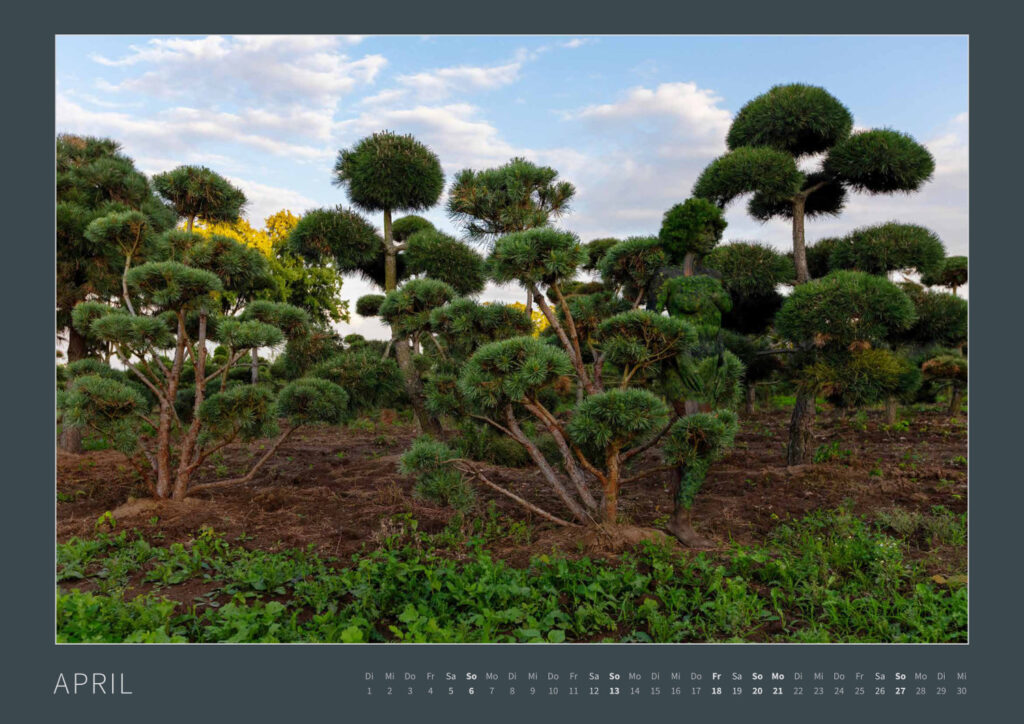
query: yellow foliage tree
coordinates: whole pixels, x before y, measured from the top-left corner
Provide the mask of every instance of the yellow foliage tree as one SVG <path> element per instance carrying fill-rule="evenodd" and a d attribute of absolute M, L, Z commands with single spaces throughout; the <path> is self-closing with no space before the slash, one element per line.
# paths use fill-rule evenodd
<path fill-rule="evenodd" d="M 263 229 L 256 229 L 242 217 L 235 222 L 196 222 L 192 231 L 207 237 L 214 235 L 226 236 L 258 250 L 271 260 L 272 271 L 278 282 L 279 290 L 276 296 L 277 300 L 289 302 L 305 309 L 325 323 L 349 322 L 348 302 L 338 299 L 342 283 L 341 275 L 335 269 L 325 267 L 309 268 L 285 250 L 284 245 L 289 234 L 299 220 L 298 216 L 285 208 L 265 218 Z"/>

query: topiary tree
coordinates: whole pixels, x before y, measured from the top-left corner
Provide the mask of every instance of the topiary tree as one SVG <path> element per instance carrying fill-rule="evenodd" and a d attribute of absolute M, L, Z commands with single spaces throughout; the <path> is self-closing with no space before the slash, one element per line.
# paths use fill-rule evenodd
<path fill-rule="evenodd" d="M 911 327 L 896 336 L 895 341 L 920 348 L 935 347 L 961 348 L 967 343 L 968 321 L 968 302 L 951 294 L 928 290 L 912 283 L 902 283 L 901 287 L 915 305 L 916 320 Z"/>
<path fill-rule="evenodd" d="M 459 295 L 473 295 L 483 291 L 487 277 L 483 257 L 465 244 L 444 233 L 430 229 L 423 229 L 408 237 L 404 254 L 406 262 L 406 269 L 409 275 L 420 275 L 446 283 L 453 287 Z"/>
<path fill-rule="evenodd" d="M 608 237 L 596 239 L 584 244 L 584 249 L 586 254 L 586 258 L 582 266 L 583 271 L 599 272 L 600 262 L 611 248 L 621 242 L 621 239 Z"/>
<path fill-rule="evenodd" d="M 244 193 L 220 175 L 205 167 L 186 165 L 154 176 L 152 180 L 154 188 L 174 209 L 180 218 L 186 219 L 186 231 L 191 232 L 196 219 L 212 222 L 235 222 L 247 202 Z"/>
<path fill-rule="evenodd" d="M 427 147 L 411 136 L 384 131 L 363 139 L 350 149 L 340 151 L 334 169 L 336 185 L 345 187 L 352 204 L 366 212 L 383 212 L 384 279 L 383 288 L 386 293 L 395 290 L 398 284 L 398 253 L 406 248 L 406 242 L 395 242 L 392 229 L 392 213 L 397 210 L 424 210 L 436 204 L 444 188 L 444 177 L 438 157 Z M 422 403 L 419 376 L 413 365 L 408 341 L 403 338 L 395 338 L 395 351 L 421 431 L 439 433 L 438 422 L 428 415 Z"/>
<path fill-rule="evenodd" d="M 66 361 L 72 364 L 92 354 L 108 355 L 109 351 L 101 341 L 83 336 L 72 323 L 72 311 L 76 304 L 88 300 L 125 304 L 126 298 L 122 282 L 127 256 L 131 256 L 130 263 L 142 263 L 153 250 L 152 243 L 158 234 L 174 225 L 174 213 L 156 197 L 146 177 L 134 167 L 132 160 L 122 154 L 118 142 L 108 139 L 62 134 L 56 140 L 56 323 L 58 332 L 67 335 Z M 81 452 L 81 430 L 63 419 L 59 447 L 70 452 Z M 103 224 L 92 226 L 103 218 Z"/>
<path fill-rule="evenodd" d="M 636 309 L 652 291 L 652 286 L 660 280 L 659 274 L 668 261 L 668 257 L 659 238 L 653 237 L 631 237 L 609 248 L 600 261 L 599 270 L 606 286 L 613 291 L 622 293 L 624 297 L 631 301 L 631 306 Z"/>
<path fill-rule="evenodd" d="M 968 375 L 968 365 L 967 358 L 956 354 L 941 353 L 928 359 L 922 364 L 921 369 L 925 379 L 936 384 L 940 387 L 948 387 L 950 391 L 949 404 L 947 410 L 949 415 L 953 416 L 959 412 L 962 401 L 962 396 L 967 387 Z"/>
<path fill-rule="evenodd" d="M 944 246 L 937 236 L 926 228 L 916 225 L 891 222 L 884 224 L 857 229 L 833 245 L 829 261 L 829 269 L 852 269 L 885 276 L 894 271 L 912 271 L 924 275 L 936 273 L 941 267 L 945 256 Z"/>
<path fill-rule="evenodd" d="M 422 490 L 435 490 L 438 501 L 459 492 L 450 472 L 435 486 L 438 469 L 456 470 L 464 484 L 474 480 L 512 499 L 535 514 L 562 525 L 616 522 L 621 486 L 681 467 L 680 459 L 630 470 L 638 457 L 671 434 L 681 415 L 676 406 L 681 397 L 694 398 L 715 406 L 733 403 L 742 366 L 729 352 L 697 360 L 690 355 L 700 347 L 696 329 L 687 320 L 641 309 L 607 288 L 591 293 L 567 294 L 565 290 L 587 255 L 574 235 L 545 227 L 503 236 L 496 241 L 488 262 L 497 281 L 516 281 L 531 290 L 549 324 L 550 332 L 537 339 L 523 334 L 529 323 L 526 314 L 507 308 L 492 312 L 470 300 L 454 299 L 429 313 L 436 360 L 428 376 L 427 402 L 437 414 L 455 416 L 481 424 L 519 445 L 569 514 L 563 518 L 492 482 L 476 462 L 449 445 L 443 449 L 430 441 L 418 441 L 409 454 L 408 469 L 419 474 Z M 403 310 L 395 324 L 410 325 L 406 331 L 424 333 L 423 313 L 435 299 L 417 293 L 424 300 L 395 300 L 394 308 Z M 610 273 L 625 275 L 617 287 L 640 286 L 646 282 L 615 262 L 621 252 L 604 257 Z M 664 263 L 664 253 L 655 239 L 622 243 L 642 257 L 653 249 L 659 257 L 652 270 Z M 690 544 L 703 542 L 693 531 L 681 528 L 672 532 Z M 469 452 L 483 435 L 469 427 L 470 441 L 459 448 Z M 663 381 L 674 374 L 674 386 Z"/>
<path fill-rule="evenodd" d="M 276 400 L 268 385 L 237 385 L 229 381 L 229 369 L 252 348 L 279 345 L 285 338 L 304 334 L 310 319 L 303 310 L 282 303 L 256 302 L 233 316 L 220 313 L 227 295 L 241 293 L 271 276 L 265 256 L 232 240 L 172 232 L 163 241 L 167 258 L 128 269 L 124 275 L 125 284 L 140 303 L 123 308 L 88 302 L 75 307 L 75 327 L 113 346 L 124 367 L 152 396 L 141 395 L 139 387 L 101 372 L 77 377 L 60 403 L 68 417 L 110 438 L 138 472 L 154 497 L 180 500 L 198 491 L 249 481 L 276 450 L 300 425 L 338 421 L 347 401 L 345 391 L 325 381 L 298 380 L 285 388 Z M 195 484 L 193 475 L 210 455 L 236 440 L 248 440 L 277 434 L 277 416 L 289 418 L 290 426 L 243 477 Z M 219 343 L 223 351 L 210 355 L 208 343 Z M 211 395 L 208 387 L 219 380 Z"/>
<path fill-rule="evenodd" d="M 722 327 L 744 334 L 762 334 L 768 329 L 784 299 L 777 289 L 781 286 L 792 284 L 795 278 L 795 270 L 791 259 L 768 246 L 754 242 L 742 242 L 736 241 L 716 248 L 704 258 L 705 267 L 720 275 L 721 285 L 731 298 L 732 308 L 722 314 Z"/>
<path fill-rule="evenodd" d="M 957 289 L 968 282 L 968 261 L 966 256 L 954 256 L 945 258 L 940 266 L 921 276 L 921 283 L 927 286 L 942 286 L 951 290 L 954 296 L 957 295 Z"/>
<path fill-rule="evenodd" d="M 554 219 L 568 212 L 575 190 L 573 184 L 558 179 L 558 172 L 549 167 L 536 165 L 519 156 L 499 167 L 478 171 L 465 169 L 456 174 L 448 196 L 447 209 L 450 218 L 464 230 L 470 239 L 489 242 L 508 234 L 546 226 Z M 526 307 L 527 314 L 532 312 L 532 299 L 529 289 Z"/>
<path fill-rule="evenodd" d="M 727 225 L 721 209 L 703 198 L 691 198 L 682 203 L 675 205 L 665 212 L 659 236 L 662 246 L 672 263 L 682 265 L 685 277 L 695 274 L 695 264 L 697 259 L 711 253 L 719 242 Z"/>
<path fill-rule="evenodd" d="M 392 291 L 397 285 L 396 256 L 403 247 L 395 243 L 392 230 L 392 213 L 397 210 L 425 210 L 436 204 L 443 190 L 444 178 L 438 158 L 431 150 L 410 135 L 399 135 L 389 131 L 383 131 L 363 139 L 350 149 L 339 151 L 334 170 L 334 184 L 345 188 L 352 203 L 365 212 L 383 212 L 384 224 L 385 272 L 384 291 Z"/>
<path fill-rule="evenodd" d="M 856 369 L 852 355 L 884 342 L 900 331 L 908 329 L 916 319 L 913 303 L 899 287 L 883 278 L 862 272 L 834 271 L 821 279 L 797 286 L 778 312 L 775 324 L 777 332 L 792 343 L 801 354 L 794 363 L 800 391 L 791 422 L 787 461 L 792 466 L 806 461 L 811 436 L 814 400 L 824 378 L 848 382 Z M 828 377 L 819 372 L 822 364 L 831 370 Z M 874 389 L 885 389 L 878 384 Z"/>
<path fill-rule="evenodd" d="M 778 85 L 744 105 L 734 118 L 726 138 L 729 151 L 706 168 L 695 184 L 694 195 L 714 202 L 723 208 L 738 196 L 753 193 L 747 211 L 760 221 L 778 217 L 792 219 L 793 248 L 797 285 L 810 280 L 804 233 L 804 218 L 841 213 L 848 190 L 879 194 L 915 191 L 931 178 L 935 165 L 930 152 L 907 135 L 886 129 L 852 133 L 853 119 L 848 109 L 823 88 L 802 84 Z M 825 155 L 819 170 L 807 174 L 798 169 L 797 160 L 818 154 Z"/>

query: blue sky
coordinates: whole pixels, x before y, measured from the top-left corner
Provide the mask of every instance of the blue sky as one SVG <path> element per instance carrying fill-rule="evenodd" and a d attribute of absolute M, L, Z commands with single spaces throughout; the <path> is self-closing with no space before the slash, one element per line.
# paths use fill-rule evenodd
<path fill-rule="evenodd" d="M 204 163 L 240 185 L 251 201 L 246 215 L 254 225 L 281 207 L 299 213 L 313 207 L 348 203 L 343 190 L 331 185 L 331 170 L 337 151 L 382 128 L 412 133 L 438 153 L 448 178 L 460 169 L 496 166 L 517 154 L 555 168 L 578 188 L 572 212 L 558 222 L 584 239 L 656 233 L 664 210 L 687 197 L 699 170 L 724 150 L 724 137 L 733 114 L 747 101 L 778 83 L 801 82 L 824 86 L 852 110 L 857 128 L 889 127 L 909 133 L 928 146 L 938 161 L 934 180 L 918 194 L 889 197 L 852 196 L 842 217 L 808 222 L 809 241 L 892 219 L 925 225 L 937 232 L 951 254 L 967 254 L 968 44 L 966 37 L 572 36 L 63 36 L 57 38 L 57 131 L 115 137 L 142 170 L 151 175 L 184 163 Z M 760 224 L 746 217 L 742 201 L 729 206 L 726 239 L 761 240 L 786 250 L 790 245 L 787 223 Z M 377 322 L 354 317 L 344 331 L 384 336 Z M 342 294 L 351 300 L 371 291 L 364 282 L 347 280 Z M 483 298 L 519 299 L 520 289 L 491 287 Z M 425 214 L 439 226 L 458 235 L 439 207 Z"/>

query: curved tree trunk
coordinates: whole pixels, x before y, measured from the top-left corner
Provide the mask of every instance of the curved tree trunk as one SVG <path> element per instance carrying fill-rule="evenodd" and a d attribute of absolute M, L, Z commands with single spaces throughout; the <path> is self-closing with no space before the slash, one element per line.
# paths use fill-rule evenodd
<path fill-rule="evenodd" d="M 813 393 L 803 392 L 798 392 L 791 419 L 790 428 L 789 444 L 787 450 L 787 465 L 802 465 L 809 456 L 815 413 L 815 397 Z"/>

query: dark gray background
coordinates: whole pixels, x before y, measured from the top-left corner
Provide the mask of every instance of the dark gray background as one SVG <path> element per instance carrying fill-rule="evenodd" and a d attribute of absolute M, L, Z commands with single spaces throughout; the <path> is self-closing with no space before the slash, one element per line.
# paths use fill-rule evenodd
<path fill-rule="evenodd" d="M 2 531 L 4 543 L 2 709 L 18 721 L 268 721 L 310 716 L 331 721 L 466 720 L 561 720 L 569 714 L 594 723 L 642 717 L 765 716 L 796 721 L 926 718 L 942 722 L 1018 708 L 1020 613 L 1017 555 L 1020 508 L 1019 430 L 1020 306 L 1009 292 L 1018 283 L 1022 249 L 1017 227 L 1020 147 L 1018 22 L 992 1 L 912 9 L 889 2 L 862 1 L 855 4 L 735 2 L 697 7 L 644 1 L 564 7 L 548 2 L 414 4 L 378 3 L 251 2 L 230 8 L 208 2 L 39 3 L 6 12 L 3 181 L 6 191 L 3 378 L 6 382 Z M 398 646 L 105 646 L 53 644 L 54 461 L 52 391 L 54 34 L 82 33 L 206 33 L 211 32 L 463 33 L 799 33 L 970 34 L 972 151 L 971 258 L 971 591 L 970 644 L 953 646 L 728 645 Z M 710 671 L 786 672 L 787 696 L 737 699 L 702 697 L 484 699 L 480 697 L 391 698 L 364 696 L 364 672 L 385 670 L 423 672 L 546 671 L 701 671 L 708 687 Z M 952 689 L 957 671 L 968 672 L 967 697 L 851 697 L 852 672 L 883 672 L 911 671 L 946 672 Z M 51 696 L 58 674 L 78 671 L 125 671 L 132 697 Z M 792 671 L 846 672 L 847 697 L 789 697 Z"/>

